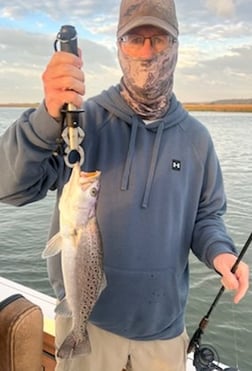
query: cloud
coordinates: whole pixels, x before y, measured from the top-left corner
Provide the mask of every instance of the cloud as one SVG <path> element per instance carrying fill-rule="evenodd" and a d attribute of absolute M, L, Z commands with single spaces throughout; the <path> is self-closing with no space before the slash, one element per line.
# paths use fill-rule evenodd
<path fill-rule="evenodd" d="M 218 16 L 227 17 L 233 16 L 235 13 L 235 5 L 234 0 L 207 0 L 207 2 L 206 4 L 209 9 L 217 14 Z"/>
<path fill-rule="evenodd" d="M 182 59 L 179 63 L 175 77 L 175 88 L 177 93 L 181 100 L 186 101 L 212 101 L 217 99 L 228 98 L 247 98 L 251 97 L 252 85 L 251 62 L 252 56 L 252 46 L 230 48 L 225 54 L 217 57 L 211 57 L 211 55 L 206 58 L 207 54 L 199 62 L 197 56 L 201 51 L 196 49 L 190 55 L 190 50 L 186 49 L 182 55 Z M 188 58 L 189 56 L 191 63 L 185 64 L 183 60 Z M 196 62 L 192 57 L 196 53 Z"/>
<path fill-rule="evenodd" d="M 93 13 L 93 6 L 96 2 L 84 0 L 78 2 L 78 6 L 73 7 L 72 1 L 68 0 L 57 1 L 51 1 L 35 2 L 28 0 L 13 0 L 11 3 L 7 0 L 3 0 L 2 5 L 3 13 L 8 15 L 13 18 L 20 17 L 25 17 L 28 13 L 40 12 L 46 14 L 48 14 L 51 18 L 56 19 L 63 17 L 68 13 L 72 17 L 76 17 L 77 13 L 80 16 L 78 17 L 89 16 Z"/>
<path fill-rule="evenodd" d="M 87 96 L 96 94 L 109 86 L 118 82 L 121 76 L 121 72 L 117 60 L 115 37 L 120 0 L 81 0 L 75 4 L 70 0 L 50 0 L 37 2 L 30 0 L 1 0 L 0 19 L 0 78 L 1 84 L 0 101 L 40 101 L 43 97 L 43 89 L 41 81 L 41 76 L 53 52 L 53 45 L 56 35 L 62 24 L 72 24 L 76 27 L 79 38 L 79 45 L 83 52 L 86 80 Z M 251 55 L 252 34 L 251 21 L 251 0 L 177 0 L 176 4 L 180 28 L 180 39 L 179 62 L 177 68 L 175 82 L 175 90 L 181 100 L 214 100 L 217 95 L 221 98 L 226 98 L 232 94 L 236 96 L 246 94 L 251 97 L 252 85 L 251 78 L 252 74 Z"/>
<path fill-rule="evenodd" d="M 18 102 L 29 101 L 27 102 L 40 101 L 43 97 L 43 89 L 41 80 L 41 76 L 54 51 L 53 46 L 56 35 L 52 34 L 46 35 L 38 33 L 32 33 L 24 31 L 5 28 L 0 33 L 0 79 L 1 83 L 0 96 L 0 102 Z M 86 77 L 87 97 L 98 93 L 99 91 L 119 81 L 121 74 L 117 60 L 116 49 L 110 46 L 109 48 L 99 43 L 82 38 L 79 38 L 79 47 L 83 50 L 84 68 Z"/>
<path fill-rule="evenodd" d="M 42 17 L 43 19 L 52 22 L 63 23 L 73 23 L 84 29 L 94 30 L 103 28 L 106 31 L 105 25 L 116 24 L 119 4 L 117 0 L 80 0 L 74 6 L 72 0 L 39 1 L 41 2 L 29 0 L 14 0 L 10 2 L 5 0 L 1 0 L 1 9 L 0 18 L 5 18 L 14 21 L 21 21 L 27 18 L 29 18 L 31 22 L 34 22 L 34 18 Z"/>

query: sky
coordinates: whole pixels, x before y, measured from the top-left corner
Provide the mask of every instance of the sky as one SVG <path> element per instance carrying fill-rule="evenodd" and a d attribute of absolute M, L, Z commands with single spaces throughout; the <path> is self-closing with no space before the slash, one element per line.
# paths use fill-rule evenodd
<path fill-rule="evenodd" d="M 56 36 L 62 25 L 67 24 L 75 25 L 78 35 L 78 44 L 82 50 L 84 62 L 84 70 L 86 78 L 86 98 L 90 97 L 109 87 L 118 83 L 122 75 L 117 58 L 116 33 L 120 0 L 79 0 L 78 2 L 70 0 L 44 0 L 39 2 L 32 0 L 0 0 L 0 103 L 40 102 L 43 98 L 42 75 L 54 51 L 53 46 Z M 251 18 L 252 0 L 175 0 L 180 31 L 179 40 L 179 57 L 175 74 L 174 91 L 180 101 L 185 102 L 207 102 L 222 99 L 241 99 L 252 98 L 252 23 Z"/>

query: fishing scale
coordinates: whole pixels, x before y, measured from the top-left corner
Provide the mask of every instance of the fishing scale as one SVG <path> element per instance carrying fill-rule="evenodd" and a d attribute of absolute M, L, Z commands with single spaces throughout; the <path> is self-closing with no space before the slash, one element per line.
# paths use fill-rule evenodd
<path fill-rule="evenodd" d="M 85 110 L 76 108 L 73 104 L 69 103 L 64 105 L 61 111 L 63 119 L 63 122 L 65 122 L 65 127 L 62 132 L 62 137 L 65 143 L 66 143 L 66 147 L 63 154 L 66 165 L 72 168 L 78 161 L 82 165 L 84 161 L 84 151 L 81 145 L 85 135 L 83 129 L 79 126 L 80 114 Z M 58 51 L 57 44 L 60 43 L 60 50 L 67 52 L 72 53 L 78 56 L 77 33 L 74 26 L 69 25 L 63 25 L 58 33 L 55 41 L 54 46 L 55 51 Z"/>
<path fill-rule="evenodd" d="M 227 368 L 223 369 L 218 365 L 219 361 L 219 357 L 217 352 L 212 346 L 206 345 L 201 344 L 201 338 L 208 324 L 210 316 L 214 308 L 225 290 L 225 287 L 222 285 L 207 313 L 201 320 L 199 324 L 198 328 L 194 333 L 189 343 L 187 353 L 194 352 L 193 364 L 197 371 L 240 371 L 236 368 Z M 248 248 L 252 241 L 252 232 L 248 238 L 235 262 L 231 270 L 232 273 L 235 273 L 240 262 L 248 249 Z"/>

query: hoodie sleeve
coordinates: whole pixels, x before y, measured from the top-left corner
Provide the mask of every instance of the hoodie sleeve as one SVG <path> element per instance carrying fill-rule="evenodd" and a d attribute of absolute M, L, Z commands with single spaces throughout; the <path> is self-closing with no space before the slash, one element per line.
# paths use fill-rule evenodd
<path fill-rule="evenodd" d="M 228 253 L 237 254 L 234 244 L 227 232 L 223 218 L 226 211 L 226 198 L 224 189 L 222 173 L 212 140 L 209 137 L 208 149 L 204 166 L 204 171 L 202 187 L 199 203 L 193 235 L 192 244 L 192 249 L 196 256 L 208 266 L 208 267 L 213 268 L 213 259 L 218 255 L 222 253 Z"/>
<path fill-rule="evenodd" d="M 0 138 L 0 171 L 2 175 L 0 185 L 0 201 L 19 206 L 42 199 L 46 195 L 48 190 L 56 188 L 64 167 L 64 160 L 59 156 L 54 156 L 53 153 L 57 147 L 56 140 L 60 135 L 61 130 L 59 124 L 49 116 L 43 104 L 37 110 L 33 109 L 26 110 L 17 121 L 7 129 L 5 133 Z"/>

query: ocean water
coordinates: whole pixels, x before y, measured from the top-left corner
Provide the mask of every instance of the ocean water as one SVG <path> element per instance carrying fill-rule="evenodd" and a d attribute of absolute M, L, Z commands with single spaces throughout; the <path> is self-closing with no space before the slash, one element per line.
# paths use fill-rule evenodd
<path fill-rule="evenodd" d="M 223 171 L 225 187 L 228 201 L 228 209 L 225 218 L 227 227 L 239 250 L 241 249 L 252 230 L 252 113 L 233 113 L 197 112 L 191 113 L 207 126 L 213 138 Z M 54 192 L 50 192 L 45 199 L 34 204 L 19 208 L 0 203 L 0 275 L 31 287 L 53 296 L 47 277 L 46 264 L 41 258 L 41 253 L 45 245 L 55 198 Z M 239 365 L 240 371 L 251 371 L 252 359 L 251 345 L 252 339 L 252 287 L 250 287 L 248 294 L 239 305 L 232 304 L 232 295 L 229 291 L 224 293 L 210 317 L 208 326 L 202 339 L 202 343 L 214 346 L 220 357 L 221 361 L 232 366 Z M 201 319 L 208 311 L 220 287 L 220 280 L 216 273 L 209 270 L 191 255 L 190 260 L 190 294 L 186 316 L 187 328 L 190 336 L 196 329 Z M 19 108 L 0 108 L 0 135 L 20 115 L 23 109 Z M 252 267 L 252 245 L 245 256 L 246 262 Z"/>

